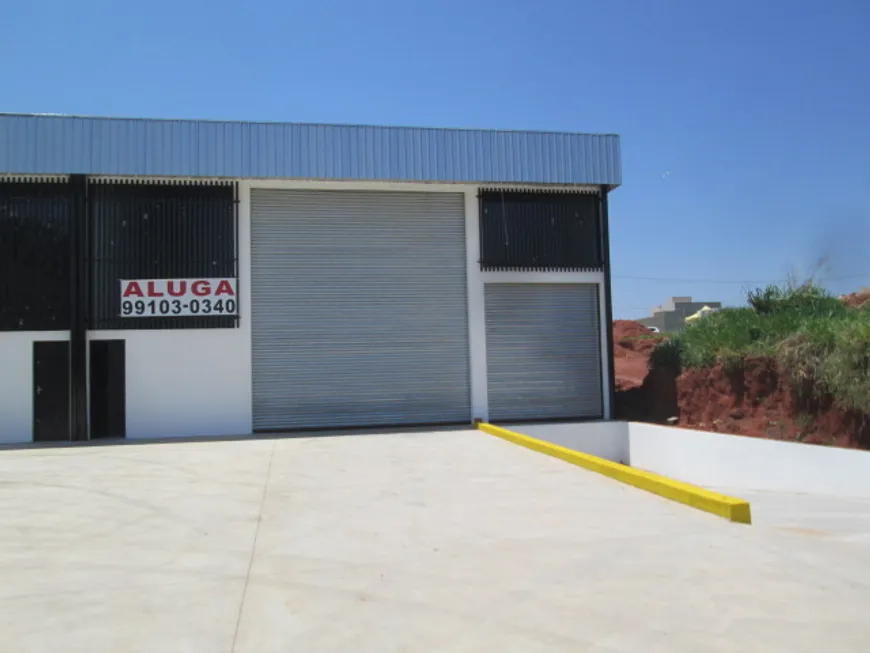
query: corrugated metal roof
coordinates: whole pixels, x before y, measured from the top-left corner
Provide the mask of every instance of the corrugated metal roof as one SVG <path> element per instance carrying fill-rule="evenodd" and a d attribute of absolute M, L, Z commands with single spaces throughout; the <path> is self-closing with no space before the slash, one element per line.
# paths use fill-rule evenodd
<path fill-rule="evenodd" d="M 45 115 L 0 114 L 0 174 L 74 174 L 203 177 L 367 180 L 620 185 L 621 179 L 619 136 L 613 135 L 392 127 L 107 118 Z"/>

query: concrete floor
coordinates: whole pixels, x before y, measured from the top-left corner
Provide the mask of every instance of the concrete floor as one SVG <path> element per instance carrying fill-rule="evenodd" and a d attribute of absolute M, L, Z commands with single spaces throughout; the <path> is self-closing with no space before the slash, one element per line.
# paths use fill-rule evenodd
<path fill-rule="evenodd" d="M 870 637 L 870 554 L 867 504 L 761 496 L 754 526 L 739 526 L 476 432 L 430 433 L 0 451 L 0 649 L 20 653 L 58 651 L 66 653 L 371 652 L 682 651 L 829 653 L 866 650 Z M 817 519 L 833 506 L 850 528 L 801 527 L 802 504 Z"/>
<path fill-rule="evenodd" d="M 712 488 L 717 491 L 743 498 L 751 503 L 754 521 L 757 526 L 839 540 L 870 546 L 870 499 L 854 498 L 836 498 L 820 496 L 746 490 L 742 488 Z"/>

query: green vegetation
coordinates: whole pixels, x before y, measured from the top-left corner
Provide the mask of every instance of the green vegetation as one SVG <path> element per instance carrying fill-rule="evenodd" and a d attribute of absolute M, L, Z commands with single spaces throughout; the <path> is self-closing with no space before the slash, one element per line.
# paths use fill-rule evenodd
<path fill-rule="evenodd" d="M 803 412 L 796 417 L 795 423 L 798 428 L 797 437 L 799 441 L 804 441 L 813 430 L 815 425 L 815 419 L 813 415 L 809 413 Z"/>
<path fill-rule="evenodd" d="M 870 307 L 851 308 L 811 281 L 800 285 L 770 286 L 749 292 L 747 308 L 726 309 L 709 314 L 659 346 L 653 353 L 653 365 L 678 365 L 682 368 L 706 367 L 720 362 L 727 367 L 740 367 L 748 356 L 765 356 L 775 358 L 798 390 L 808 398 L 829 394 L 844 407 L 870 413 Z"/>

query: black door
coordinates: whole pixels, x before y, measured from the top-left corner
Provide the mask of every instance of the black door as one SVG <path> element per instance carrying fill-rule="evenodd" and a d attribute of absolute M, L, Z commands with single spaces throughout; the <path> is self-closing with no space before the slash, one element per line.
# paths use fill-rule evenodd
<path fill-rule="evenodd" d="M 90 428 L 91 438 L 124 438 L 126 430 L 125 401 L 125 340 L 96 340 L 90 342 Z"/>
<path fill-rule="evenodd" d="M 33 399 L 33 439 L 38 442 L 55 441 L 68 441 L 70 437 L 70 396 L 69 363 L 70 350 L 68 341 L 45 341 L 33 343 L 34 378 Z"/>

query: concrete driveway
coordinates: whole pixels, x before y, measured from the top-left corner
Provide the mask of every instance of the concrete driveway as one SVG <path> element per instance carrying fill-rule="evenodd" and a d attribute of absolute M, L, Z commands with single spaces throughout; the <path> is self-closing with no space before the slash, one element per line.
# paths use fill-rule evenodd
<path fill-rule="evenodd" d="M 19 653 L 322 652 L 645 651 L 805 653 L 864 651 L 870 638 L 870 548 L 865 540 L 761 523 L 751 527 L 732 524 L 475 431 L 448 432 L 0 451 L 0 649 Z"/>

